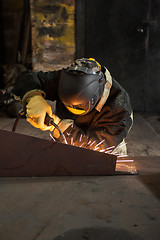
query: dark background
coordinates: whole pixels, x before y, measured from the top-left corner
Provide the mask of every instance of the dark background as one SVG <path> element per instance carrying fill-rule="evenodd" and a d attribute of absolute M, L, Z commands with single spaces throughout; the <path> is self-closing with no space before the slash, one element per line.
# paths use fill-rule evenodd
<path fill-rule="evenodd" d="M 98 0 L 76 0 L 76 12 L 75 16 L 76 26 L 75 36 L 76 44 L 76 53 L 75 58 L 84 57 L 92 57 L 108 68 L 112 75 L 129 93 L 134 111 L 151 112 L 160 112 L 160 20 L 160 0 Z M 12 65 L 19 63 L 28 68 L 32 68 L 32 51 L 31 42 L 32 38 L 31 34 L 30 11 L 29 0 L 11 0 L 0 0 L 0 67 L 4 64 Z M 0 89 L 5 86 L 3 79 L 3 69 L 0 68 Z"/>
<path fill-rule="evenodd" d="M 78 25 L 77 32 L 77 41 L 78 45 L 77 54 L 78 57 L 92 57 L 104 65 L 110 70 L 111 74 L 129 93 L 134 110 L 138 111 L 151 112 L 160 111 L 160 0 L 110 0 L 81 0 L 77 2 L 77 21 Z"/>

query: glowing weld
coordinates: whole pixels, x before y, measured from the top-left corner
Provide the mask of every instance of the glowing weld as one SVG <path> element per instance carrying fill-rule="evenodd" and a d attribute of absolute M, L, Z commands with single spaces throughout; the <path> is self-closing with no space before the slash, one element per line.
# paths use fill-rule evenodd
<path fill-rule="evenodd" d="M 73 137 L 71 137 L 71 145 L 73 145 Z"/>
<path fill-rule="evenodd" d="M 88 143 L 88 146 L 91 142 L 91 139 Z"/>
<path fill-rule="evenodd" d="M 67 132 L 66 134 L 69 136 L 70 136 L 70 133 Z"/>

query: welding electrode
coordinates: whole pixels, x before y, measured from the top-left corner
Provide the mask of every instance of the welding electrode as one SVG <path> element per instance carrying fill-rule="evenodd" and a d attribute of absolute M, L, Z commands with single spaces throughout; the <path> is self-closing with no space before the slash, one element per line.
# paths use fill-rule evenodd
<path fill-rule="evenodd" d="M 57 128 L 60 134 L 60 136 L 61 134 L 64 140 L 65 144 L 68 144 L 66 138 L 61 130 L 58 125 L 54 123 L 54 119 L 52 118 L 47 114 L 46 115 L 44 123 L 48 126 L 49 126 L 53 125 L 56 129 Z"/>

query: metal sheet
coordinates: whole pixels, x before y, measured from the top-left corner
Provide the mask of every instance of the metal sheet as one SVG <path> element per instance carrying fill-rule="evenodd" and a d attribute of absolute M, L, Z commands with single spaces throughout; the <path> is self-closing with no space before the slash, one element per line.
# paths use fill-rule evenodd
<path fill-rule="evenodd" d="M 22 176 L 20 177 L 29 176 L 55 176 L 62 175 L 60 176 L 73 175 L 110 175 L 114 174 L 115 170 L 116 161 L 117 157 L 116 156 L 85 149 L 73 146 L 55 142 L 48 140 L 38 138 L 16 133 L 3 130 L 0 130 L 0 177 L 7 177 L 11 176 L 13 177 Z"/>

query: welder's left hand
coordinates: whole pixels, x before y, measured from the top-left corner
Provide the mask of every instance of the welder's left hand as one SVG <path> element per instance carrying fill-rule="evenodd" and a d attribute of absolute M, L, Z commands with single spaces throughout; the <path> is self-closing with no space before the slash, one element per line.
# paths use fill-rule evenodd
<path fill-rule="evenodd" d="M 53 131 L 55 127 L 53 126 L 48 126 L 44 125 L 42 128 L 37 120 L 36 118 L 36 122 L 33 118 L 29 118 L 28 116 L 27 120 L 31 125 L 37 128 L 39 128 L 44 131 L 47 130 Z M 52 117 L 54 121 L 54 122 L 57 126 L 61 120 L 59 117 L 54 114 L 51 114 L 50 117 Z"/>
<path fill-rule="evenodd" d="M 45 118 L 47 114 L 51 117 L 54 118 L 55 123 L 57 124 L 61 121 L 60 120 L 56 115 L 52 114 L 52 110 L 51 107 L 41 94 L 37 93 L 38 94 L 34 94 L 34 95 L 27 98 L 26 111 L 27 121 L 32 125 L 37 128 L 39 128 L 44 131 L 47 130 L 53 131 L 53 126 L 47 126 L 45 123 Z"/>

